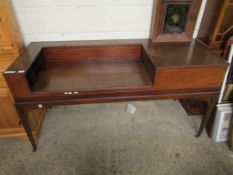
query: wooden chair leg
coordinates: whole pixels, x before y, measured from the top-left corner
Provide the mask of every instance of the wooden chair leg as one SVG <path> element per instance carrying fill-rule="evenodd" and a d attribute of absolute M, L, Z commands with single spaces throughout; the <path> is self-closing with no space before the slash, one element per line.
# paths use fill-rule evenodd
<path fill-rule="evenodd" d="M 210 119 L 212 114 L 215 109 L 217 102 L 217 97 L 213 98 L 212 98 L 209 103 L 206 111 L 204 116 L 203 117 L 201 124 L 198 131 L 196 135 L 196 137 L 198 137 L 202 134 L 203 130 L 207 125 L 207 124 Z"/>
<path fill-rule="evenodd" d="M 16 108 L 22 123 L 25 130 L 33 148 L 33 152 L 35 152 L 37 149 L 36 141 L 35 141 L 32 131 L 30 127 L 30 124 L 24 108 L 24 107 L 18 104 L 15 104 Z"/>

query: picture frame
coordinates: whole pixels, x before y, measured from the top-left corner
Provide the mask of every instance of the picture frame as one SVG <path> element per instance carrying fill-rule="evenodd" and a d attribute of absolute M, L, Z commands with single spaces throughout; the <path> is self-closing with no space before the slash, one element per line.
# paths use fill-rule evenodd
<path fill-rule="evenodd" d="M 224 142 L 228 141 L 229 137 L 230 126 L 232 117 L 233 108 L 233 104 L 228 103 L 226 104 L 218 104 L 217 107 L 214 123 L 211 135 L 211 139 L 215 142 Z"/>
<path fill-rule="evenodd" d="M 152 18 L 150 38 L 152 42 L 189 42 L 191 41 L 195 26 L 202 0 L 157 0 L 157 3 L 155 3 Z"/>

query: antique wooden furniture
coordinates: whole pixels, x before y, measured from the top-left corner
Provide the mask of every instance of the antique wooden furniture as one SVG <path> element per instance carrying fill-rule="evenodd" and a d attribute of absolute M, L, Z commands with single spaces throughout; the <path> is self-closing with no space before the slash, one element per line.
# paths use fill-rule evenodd
<path fill-rule="evenodd" d="M 7 138 L 12 137 L 23 138 L 27 139 L 28 138 L 14 105 L 14 101 L 2 74 L 12 63 L 17 57 L 23 48 L 23 43 L 21 35 L 14 13 L 12 6 L 9 0 L 1 0 L 0 3 L 0 138 Z M 41 126 L 44 110 L 37 110 L 29 113 L 28 115 L 35 139 L 38 135 L 40 126 Z"/>
<path fill-rule="evenodd" d="M 232 21 L 233 13 L 233 1 L 231 0 L 220 0 L 222 1 L 216 0 L 210 0 L 212 1 L 208 1 L 202 22 L 199 34 L 198 33 L 198 38 L 205 44 L 211 48 L 215 51 L 220 54 L 222 53 L 225 47 L 225 45 L 228 40 L 233 34 L 233 19 Z"/>
<path fill-rule="evenodd" d="M 101 103 L 137 100 L 172 99 L 183 99 L 187 98 L 198 99 L 202 99 L 208 103 L 208 107 L 204 116 L 199 130 L 196 136 L 200 136 L 209 119 L 214 108 L 221 84 L 227 65 L 225 61 L 212 54 L 208 49 L 198 42 L 194 41 L 190 43 L 175 43 L 153 44 L 146 39 L 142 40 L 126 40 L 104 41 L 55 42 L 45 42 L 31 43 L 11 66 L 5 71 L 4 75 L 15 99 L 17 109 L 34 150 L 37 148 L 26 113 L 31 110 L 41 108 L 57 105 L 86 104 L 91 103 Z M 171 51 L 176 50 L 176 55 Z"/>
<path fill-rule="evenodd" d="M 159 0 L 154 4 L 154 8 L 153 12 L 151 30 L 151 37 L 152 42 L 186 42 L 191 41 L 196 21 L 202 0 Z"/>

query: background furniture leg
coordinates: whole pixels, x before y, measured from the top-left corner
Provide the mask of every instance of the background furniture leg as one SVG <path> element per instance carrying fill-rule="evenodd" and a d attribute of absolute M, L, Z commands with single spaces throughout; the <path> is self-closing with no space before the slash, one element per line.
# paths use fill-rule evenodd
<path fill-rule="evenodd" d="M 213 98 L 212 98 L 209 103 L 205 114 L 203 117 L 200 127 L 196 135 L 196 137 L 199 137 L 202 133 L 203 130 L 206 126 L 216 106 L 217 102 L 217 97 Z"/>
<path fill-rule="evenodd" d="M 35 152 L 37 149 L 36 141 L 35 141 L 32 131 L 30 127 L 30 124 L 25 111 L 24 107 L 18 104 L 15 104 L 16 108 L 22 123 L 29 139 L 33 148 L 33 152 Z"/>
<path fill-rule="evenodd" d="M 233 151 L 233 115 L 232 113 L 231 123 L 229 133 L 229 146 L 231 151 Z"/>

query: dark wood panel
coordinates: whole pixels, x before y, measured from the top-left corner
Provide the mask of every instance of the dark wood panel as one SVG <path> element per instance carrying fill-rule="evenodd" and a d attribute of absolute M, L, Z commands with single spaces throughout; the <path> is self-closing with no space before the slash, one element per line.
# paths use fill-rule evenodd
<path fill-rule="evenodd" d="M 43 98 L 29 99 L 23 98 L 24 102 L 23 103 L 19 102 L 23 100 L 19 99 L 17 103 L 19 104 L 26 105 L 33 108 L 37 108 L 39 103 L 40 104 L 44 105 L 44 107 L 54 106 L 67 105 L 83 104 L 104 103 L 108 103 L 119 102 L 132 101 L 153 100 L 174 99 L 185 99 L 189 98 L 203 100 L 205 101 L 209 98 L 213 97 L 217 97 L 219 92 L 214 90 L 210 91 L 201 91 L 199 90 L 195 92 L 196 91 L 188 92 L 180 92 L 178 91 L 169 93 L 169 91 L 168 91 L 161 93 L 154 91 L 150 91 L 149 89 L 147 94 L 145 90 L 141 92 L 143 93 L 137 93 L 130 91 L 126 92 L 110 93 L 106 95 L 107 94 L 99 94 L 89 95 L 89 97 L 83 98 L 76 97 L 72 98 L 72 96 L 68 97 L 69 98 L 64 98 L 64 96 L 61 98 L 57 97 Z"/>
<path fill-rule="evenodd" d="M 165 89 L 169 90 L 170 89 L 187 89 L 204 88 L 211 87 L 220 88 L 223 78 L 224 77 L 226 68 L 224 67 L 196 67 L 192 68 L 163 68 L 157 69 L 155 83 L 155 89 L 162 90 L 160 89 Z"/>
<path fill-rule="evenodd" d="M 30 94 L 30 87 L 27 80 L 25 75 L 21 74 L 14 76 L 6 76 L 5 74 L 5 78 L 10 89 L 10 90 L 12 93 L 15 100 L 18 98 L 23 97 L 29 96 Z M 18 83 L 15 83 L 16 82 Z"/>
<path fill-rule="evenodd" d="M 182 106 L 188 115 L 203 115 L 205 111 L 206 103 L 200 100 L 186 99 L 180 99 L 179 101 Z"/>
<path fill-rule="evenodd" d="M 91 61 L 95 61 L 112 60 L 110 59 L 117 60 L 132 60 L 139 59 L 139 58 L 141 54 L 141 45 L 116 45 L 110 46 L 112 45 L 109 45 L 105 46 L 93 46 L 65 47 L 53 47 L 43 48 L 42 51 L 44 58 L 46 62 L 64 62 Z"/>
<path fill-rule="evenodd" d="M 142 63 L 144 64 L 145 70 L 150 78 L 151 82 L 154 83 L 156 71 L 156 66 L 152 61 L 150 57 L 147 52 L 143 49 L 142 48 L 141 59 Z"/>

